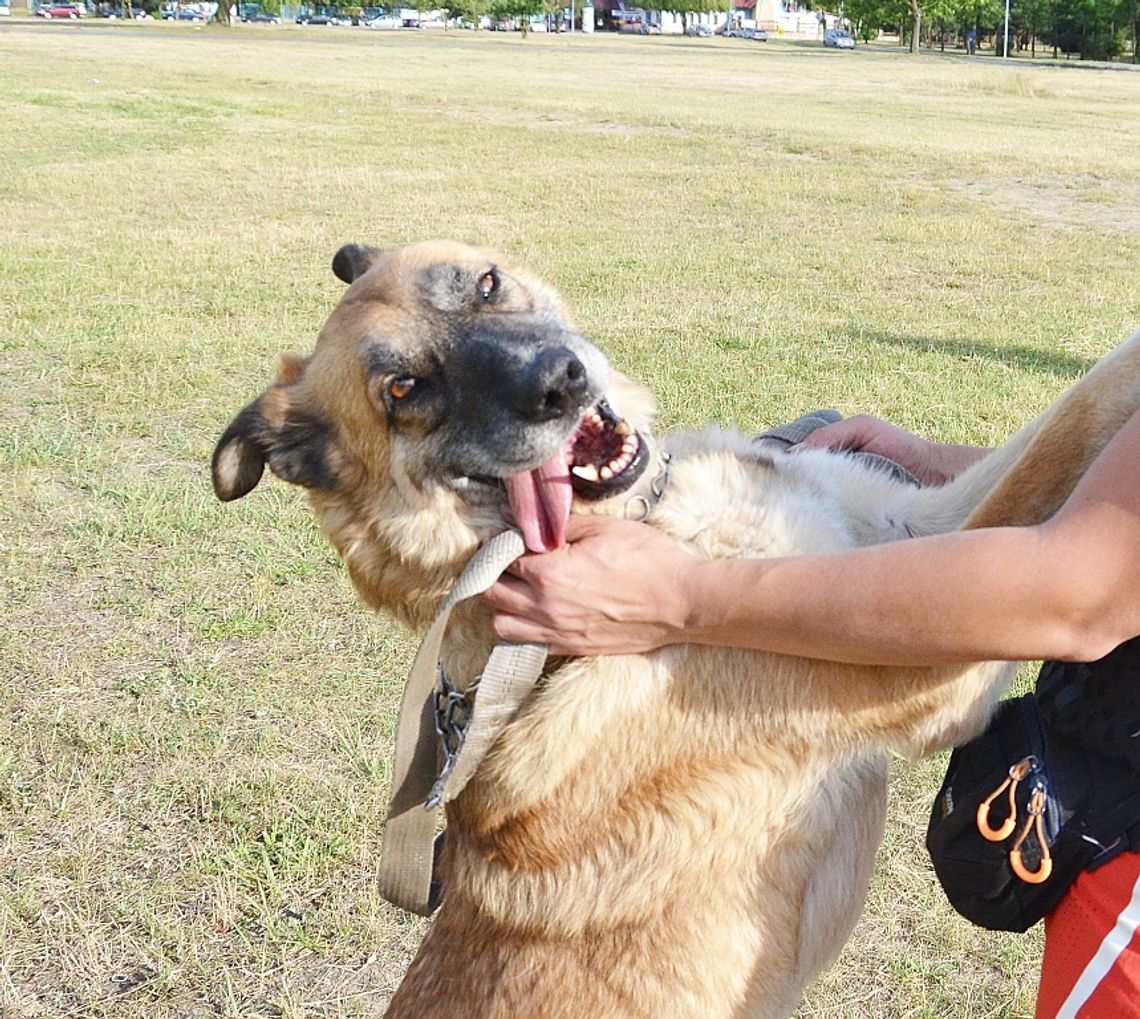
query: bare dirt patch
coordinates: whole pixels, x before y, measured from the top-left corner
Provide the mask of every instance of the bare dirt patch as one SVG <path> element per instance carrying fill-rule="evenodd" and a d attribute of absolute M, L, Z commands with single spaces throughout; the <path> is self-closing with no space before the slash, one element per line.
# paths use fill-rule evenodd
<path fill-rule="evenodd" d="M 988 176 L 974 180 L 947 180 L 943 185 L 976 201 L 1026 219 L 1036 225 L 1059 228 L 1097 228 L 1128 235 L 1140 233 L 1140 186 L 1102 178 L 1090 173 L 1044 174 L 1027 177 Z"/>

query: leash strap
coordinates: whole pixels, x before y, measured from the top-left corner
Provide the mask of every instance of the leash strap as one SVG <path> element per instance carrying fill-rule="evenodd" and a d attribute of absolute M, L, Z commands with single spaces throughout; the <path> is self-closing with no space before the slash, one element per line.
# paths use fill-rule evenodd
<path fill-rule="evenodd" d="M 437 777 L 437 738 L 434 708 L 442 640 L 453 608 L 460 602 L 485 592 L 526 549 L 519 531 L 507 530 L 493 537 L 472 557 L 430 626 L 417 653 L 403 693 L 397 726 L 391 792 L 378 875 L 379 892 L 388 902 L 425 917 L 432 912 L 432 878 L 437 812 L 428 806 Z M 441 799 L 446 803 L 458 795 L 501 730 L 509 722 L 538 679 L 546 659 L 546 645 L 500 644 L 493 651 L 479 683 L 479 691 L 464 743 L 452 771 L 444 778 Z"/>
<path fill-rule="evenodd" d="M 547 656 L 547 646 L 534 644 L 499 644 L 493 650 L 480 680 L 471 718 L 463 743 L 452 770 L 443 780 L 442 803 L 448 803 L 461 792 L 502 730 L 509 723 L 533 688 L 543 669 Z"/>

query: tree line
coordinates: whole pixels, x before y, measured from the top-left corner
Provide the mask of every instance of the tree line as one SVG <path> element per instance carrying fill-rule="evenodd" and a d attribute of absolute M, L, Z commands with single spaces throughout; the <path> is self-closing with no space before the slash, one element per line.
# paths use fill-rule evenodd
<path fill-rule="evenodd" d="M 1009 51 L 1027 51 L 1035 56 L 1039 45 L 1051 49 L 1054 55 L 1076 55 L 1089 60 L 1112 60 L 1127 52 L 1137 61 L 1137 30 L 1140 17 L 1140 0 L 1011 0 L 1009 20 Z M 978 38 L 992 36 L 999 56 L 1005 49 L 1005 6 L 1003 0 L 845 0 L 844 13 L 860 37 L 871 40 L 882 30 L 895 30 L 910 43 L 911 52 L 917 52 L 921 43 L 928 46 L 963 43 L 971 31 Z"/>
<path fill-rule="evenodd" d="M 1132 61 L 1140 63 L 1137 44 L 1140 0 L 1010 0 L 1009 43 L 1011 52 L 1026 51 L 1035 56 L 1039 45 L 1051 49 L 1054 55 L 1076 55 L 1087 60 L 1113 60 L 1128 52 Z M 1005 40 L 1005 0 L 842 0 L 841 12 L 857 36 L 869 42 L 882 31 L 897 31 L 901 42 L 908 42 L 912 53 L 925 46 L 965 45 L 967 38 L 993 38 L 996 52 L 1003 55 Z M 464 18 L 476 26 L 485 16 L 496 22 L 517 22 L 524 32 L 532 17 L 546 16 L 555 30 L 562 28 L 563 0 L 415 0 L 398 6 L 445 11 L 448 18 Z M 689 14 L 727 11 L 733 0 L 683 0 L 685 25 Z M 262 9 L 279 12 L 280 0 L 262 0 Z M 221 2 L 218 17 L 228 13 L 226 2 Z M 582 0 L 575 0 L 575 10 L 580 13 Z M 647 9 L 660 9 L 651 3 Z"/>

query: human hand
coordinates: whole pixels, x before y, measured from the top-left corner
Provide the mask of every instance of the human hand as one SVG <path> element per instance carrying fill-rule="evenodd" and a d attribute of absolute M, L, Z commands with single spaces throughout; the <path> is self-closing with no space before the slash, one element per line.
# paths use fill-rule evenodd
<path fill-rule="evenodd" d="M 680 640 L 687 616 L 683 577 L 697 560 L 665 534 L 645 524 L 599 516 L 571 516 L 567 529 L 568 544 L 549 553 L 524 555 L 482 596 L 493 611 L 493 630 L 500 640 L 549 644 L 552 655 L 630 654 L 647 651 Z"/>
<path fill-rule="evenodd" d="M 898 463 L 907 469 L 924 485 L 942 485 L 971 463 L 985 455 L 985 450 L 964 446 L 945 445 L 929 441 L 879 419 L 866 415 L 857 415 L 818 429 L 792 450 L 821 449 L 860 451 L 879 455 Z"/>

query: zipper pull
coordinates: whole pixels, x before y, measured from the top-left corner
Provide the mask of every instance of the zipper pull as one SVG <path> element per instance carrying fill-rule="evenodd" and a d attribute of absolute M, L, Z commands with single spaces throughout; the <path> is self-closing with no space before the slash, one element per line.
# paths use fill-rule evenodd
<path fill-rule="evenodd" d="M 1047 880 L 1051 874 L 1053 863 L 1049 847 L 1044 837 L 1043 818 L 1046 808 L 1046 795 L 1044 785 L 1039 782 L 1033 792 L 1029 806 L 1029 816 L 1019 836 L 1015 841 L 1009 855 L 1011 867 L 1016 875 L 1025 882 L 1031 884 L 1040 884 Z M 1021 847 L 1032 828 L 1042 852 L 1041 861 L 1036 871 L 1029 871 L 1022 862 Z"/>
<path fill-rule="evenodd" d="M 1007 778 L 979 805 L 976 815 L 976 823 L 979 831 L 986 840 L 993 842 L 1003 841 L 1013 832 L 1016 825 L 1016 803 L 1015 799 L 1017 786 L 1026 776 L 1036 768 L 1037 762 L 1035 755 L 1029 755 L 1009 768 Z M 992 801 L 1008 788 L 1009 813 L 1005 821 L 997 828 L 991 827 L 988 820 Z"/>

